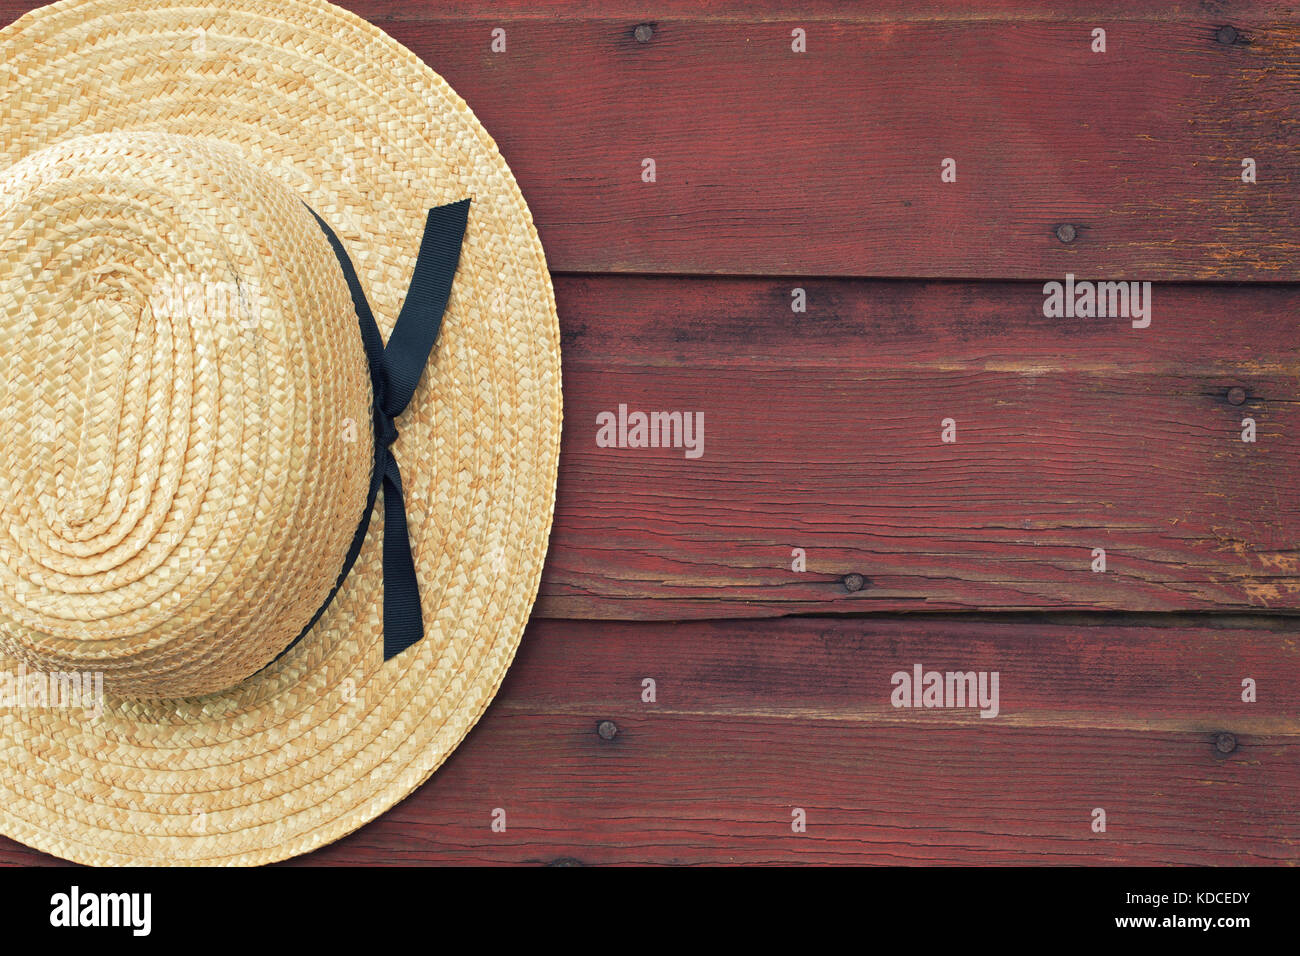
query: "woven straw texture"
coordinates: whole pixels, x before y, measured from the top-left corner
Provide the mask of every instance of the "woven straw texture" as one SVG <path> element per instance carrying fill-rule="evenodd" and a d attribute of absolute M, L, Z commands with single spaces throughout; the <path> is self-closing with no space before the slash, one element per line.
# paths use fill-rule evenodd
<path fill-rule="evenodd" d="M 262 668 L 290 643 L 330 592 L 365 505 L 372 462 L 371 388 L 351 296 L 324 233 L 290 189 L 209 139 L 155 133 L 113 133 L 76 138 L 38 152 L 0 172 L 0 286 L 5 367 L 2 418 L 9 427 L 0 473 L 0 645 L 38 672 L 100 671 L 107 690 L 125 696 L 191 696 L 226 689 Z"/>
<path fill-rule="evenodd" d="M 491 700 L 513 656 L 537 591 L 553 510 L 561 417 L 559 327 L 543 252 L 523 198 L 497 148 L 461 99 L 419 59 L 369 23 L 319 0 L 186 4 L 95 0 L 54 4 L 0 31 L 0 344 L 5 392 L 0 437 L 0 640 L 25 666 L 100 669 L 114 688 L 100 714 L 54 705 L 0 707 L 0 831 L 33 847 L 89 864 L 258 864 L 326 845 L 381 814 L 421 784 L 460 742 Z M 382 661 L 381 509 L 376 508 L 362 555 L 320 623 L 284 656 L 223 692 L 147 700 L 137 694 L 185 694 L 245 677 L 283 646 L 324 597 L 364 506 L 370 459 L 369 386 L 355 321 L 337 265 L 298 199 L 317 210 L 346 244 L 385 337 L 405 297 L 428 207 L 472 197 L 468 229 L 439 343 L 411 404 L 399 419 L 397 445 L 426 629 L 425 639 L 390 662 Z M 158 295 L 233 288 L 233 296 L 186 322 Z M 0 660 L 0 672 L 18 672 L 17 658 Z"/>

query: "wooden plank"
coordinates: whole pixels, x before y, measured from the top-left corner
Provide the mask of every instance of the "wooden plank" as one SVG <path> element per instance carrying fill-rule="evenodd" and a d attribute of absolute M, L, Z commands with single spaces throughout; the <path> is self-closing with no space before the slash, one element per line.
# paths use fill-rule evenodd
<path fill-rule="evenodd" d="M 1208 768 L 1207 741 L 1189 735 L 992 730 L 976 741 L 956 730 L 911 728 L 887 735 L 861 727 L 811 723 L 797 731 L 771 718 L 691 717 L 629 720 L 624 751 L 593 769 L 597 741 L 584 719 L 517 716 L 493 725 L 461 760 L 468 766 L 460 783 L 435 783 L 447 796 L 416 797 L 355 838 L 300 861 L 310 865 L 378 863 L 790 864 L 1215 864 L 1224 865 L 1295 863 L 1293 815 L 1296 792 L 1277 768 L 1300 758 L 1295 738 L 1262 737 L 1254 742 L 1259 781 L 1243 782 L 1244 771 L 1227 760 Z M 487 823 L 494 808 L 505 809 L 511 828 L 494 840 Z M 1090 833 L 1091 812 L 1099 807 L 1107 811 L 1108 833 Z M 805 810 L 810 829 L 801 835 L 790 832 L 794 807 Z"/>
<path fill-rule="evenodd" d="M 1075 3 L 1062 0 L 873 0 L 872 4 L 846 5 L 840 0 L 659 0 L 654 7 L 654 15 L 682 20 L 763 22 L 805 18 L 812 22 L 828 20 L 852 23 L 994 19 L 1011 21 L 1034 20 L 1090 22 L 1100 17 L 1129 22 L 1201 23 L 1214 16 L 1208 5 L 1152 4 L 1146 0 L 1084 0 Z M 646 5 L 630 0 L 495 0 L 491 11 L 512 20 L 580 20 L 624 18 L 637 23 L 646 22 Z M 375 24 L 387 24 L 393 21 L 437 22 L 461 19 L 484 20 L 483 0 L 345 0 L 340 5 Z M 1300 4 L 1275 0 L 1235 0 L 1220 11 L 1216 22 L 1252 26 L 1300 17 Z M 0 0 L 0 27 L 40 5 L 29 0 Z"/>
<path fill-rule="evenodd" d="M 305 864 L 558 862 L 611 863 L 1048 863 L 1221 864 L 1300 863 L 1300 651 L 1291 632 L 1267 627 L 1076 625 L 938 620 L 800 620 L 774 622 L 697 622 L 693 626 L 534 621 L 498 698 L 452 759 L 414 796 L 353 836 L 298 861 Z M 918 663 L 926 669 L 999 671 L 999 713 L 988 720 L 969 710 L 893 709 L 891 675 Z M 43 857 L 2 840 L 0 863 L 43 861 Z M 1258 703 L 1240 701 L 1242 677 L 1258 679 Z M 792 807 L 808 811 L 807 833 L 791 832 Z M 1218 733 L 1233 733 L 1237 748 L 1226 755 L 1215 748 Z M 1107 810 L 1107 832 L 1091 832 L 1095 807 Z M 492 811 L 505 809 L 507 832 L 490 832 Z M 619 728 L 612 740 L 601 739 L 595 727 L 607 719 Z M 641 701 L 646 677 L 656 681 L 656 702 Z"/>
<path fill-rule="evenodd" d="M 1296 287 L 1155 286 L 1151 328 L 1135 330 L 1126 319 L 1044 319 L 1037 285 L 826 281 L 806 283 L 808 313 L 791 313 L 790 281 L 574 277 L 556 285 L 564 331 L 566 418 L 556 518 L 538 613 L 558 617 L 667 619 L 939 609 L 1114 609 L 1140 611 L 1226 608 L 1293 612 L 1300 608 L 1300 365 L 1293 323 L 1300 301 Z M 624 404 L 631 410 L 695 411 L 705 416 L 704 456 L 691 461 L 682 449 L 597 448 L 597 416 Z M 944 418 L 957 422 L 957 443 L 940 442 Z M 1257 421 L 1257 442 L 1241 441 L 1243 418 Z M 1105 574 L 1091 571 L 1094 547 L 1107 550 Z M 806 550 L 806 572 L 792 571 L 794 548 Z M 855 572 L 866 586 L 849 594 L 841 580 Z"/>
<path fill-rule="evenodd" d="M 653 6 L 655 16 L 677 19 L 759 22 L 800 18 L 854 22 L 957 20 L 987 19 L 1091 22 L 1100 16 L 1123 21 L 1162 22 L 1201 22 L 1212 15 L 1213 4 L 1153 4 L 1146 0 L 975 0 L 874 0 L 869 4 L 846 4 L 839 0 L 661 0 Z M 496 0 L 492 10 L 513 19 L 602 18 L 620 17 L 643 23 L 648 13 L 645 5 L 634 0 L 549 0 L 545 4 L 530 0 Z M 424 0 L 347 0 L 341 5 L 374 22 L 404 20 L 483 19 L 483 0 Z M 1276 0 L 1234 0 L 1230 5 L 1218 3 L 1221 22 L 1251 24 L 1300 17 L 1300 5 Z M 0 0 L 21 8 L 24 0 Z"/>
<path fill-rule="evenodd" d="M 700 622 L 690 627 L 553 622 L 534 624 L 496 705 L 448 766 L 406 803 L 356 836 L 301 861 L 312 864 L 365 862 L 698 863 L 1296 863 L 1300 823 L 1293 810 L 1300 797 L 1300 652 L 1290 635 L 1267 630 L 982 623 L 800 620 L 779 622 Z M 890 674 L 918 662 L 931 669 L 999 670 L 1002 711 L 994 720 L 948 710 L 904 711 L 889 706 Z M 1265 693 L 1255 705 L 1240 702 L 1240 678 L 1259 673 Z M 495 807 L 506 809 L 508 832 L 492 834 L 487 824 Z M 1221 755 L 1213 744 L 1219 732 L 1235 733 L 1237 750 Z M 791 807 L 808 811 L 808 832 L 791 833 Z M 1107 833 L 1091 833 L 1091 812 L 1107 808 Z M 603 740 L 594 729 L 604 719 L 620 728 L 613 740 Z M 656 679 L 656 703 L 640 700 L 645 677 Z"/>
<path fill-rule="evenodd" d="M 1101 4 L 1080 12 L 1011 3 L 954 14 L 906 14 L 901 4 L 861 16 L 786 19 L 788 4 L 737 19 L 737 4 L 721 5 L 717 20 L 699 13 L 658 16 L 650 42 L 636 42 L 629 12 L 601 15 L 587 3 L 546 19 L 504 12 L 470 16 L 464 4 L 445 16 L 433 4 L 353 3 L 436 68 L 467 99 L 501 146 L 527 197 L 556 271 L 1012 278 L 1061 277 L 1067 270 L 1100 278 L 1296 280 L 1300 267 L 1293 231 L 1300 163 L 1300 30 L 1294 7 L 1247 6 L 1234 42 L 1220 42 L 1218 31 L 1232 18 L 1221 12 L 1139 13 L 1132 4 Z M 1090 52 L 1092 26 L 1108 29 L 1106 54 Z M 806 54 L 791 53 L 791 29 L 810 30 Z M 1256 185 L 1239 181 L 1245 156 L 1259 164 Z M 940 182 L 940 162 L 957 160 L 957 182 Z M 506 30 L 506 52 L 490 52 L 491 30 Z M 641 181 L 645 158 L 656 160 L 656 183 Z M 1055 230 L 1067 222 L 1078 237 L 1063 245 Z M 7 18 L 28 5 L 3 0 Z"/>

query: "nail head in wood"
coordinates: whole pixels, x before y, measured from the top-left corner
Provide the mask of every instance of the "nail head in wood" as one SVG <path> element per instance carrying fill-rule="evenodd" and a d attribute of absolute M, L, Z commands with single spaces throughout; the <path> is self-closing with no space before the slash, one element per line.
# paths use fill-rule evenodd
<path fill-rule="evenodd" d="M 597 733 L 603 739 L 608 741 L 614 739 L 618 732 L 617 726 L 613 721 L 607 720 L 602 720 L 597 726 Z"/>
<path fill-rule="evenodd" d="M 864 586 L 865 580 L 861 574 L 855 573 L 851 573 L 843 577 L 843 584 L 847 592 L 855 592 L 859 590 Z"/>
<path fill-rule="evenodd" d="M 652 39 L 654 32 L 653 27 L 648 24 L 639 24 L 634 31 L 634 36 L 637 42 L 642 43 L 647 43 Z"/>
<path fill-rule="evenodd" d="M 1058 226 L 1056 230 L 1057 238 L 1063 243 L 1070 243 L 1074 241 L 1077 235 L 1076 227 L 1073 224 L 1065 223 Z"/>
<path fill-rule="evenodd" d="M 1241 406 L 1245 401 L 1247 396 L 1244 388 L 1237 386 L 1229 389 L 1227 395 L 1227 399 L 1229 403 L 1235 406 Z"/>
<path fill-rule="evenodd" d="M 1222 44 L 1229 45 L 1235 43 L 1238 38 L 1238 33 L 1234 27 L 1225 25 L 1219 28 L 1216 34 L 1216 39 Z"/>
<path fill-rule="evenodd" d="M 1237 747 L 1237 740 L 1234 734 L 1226 732 L 1216 733 L 1215 742 L 1215 747 L 1218 752 L 1222 754 L 1231 754 Z"/>

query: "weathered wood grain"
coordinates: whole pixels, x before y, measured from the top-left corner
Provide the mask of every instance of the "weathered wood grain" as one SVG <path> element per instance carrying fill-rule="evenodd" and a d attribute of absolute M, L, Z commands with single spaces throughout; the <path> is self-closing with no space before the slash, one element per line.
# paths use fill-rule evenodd
<path fill-rule="evenodd" d="M 415 795 L 353 836 L 298 861 L 307 864 L 448 862 L 721 863 L 1300 863 L 1300 652 L 1293 632 L 1270 627 L 1169 626 L 951 620 L 789 621 L 672 625 L 534 621 L 496 702 L 447 764 Z M 998 670 L 1001 714 L 985 720 L 970 711 L 893 709 L 890 675 L 915 663 L 937 670 Z M 8 841 L 0 841 L 0 864 L 45 859 Z M 1258 703 L 1240 702 L 1242 677 L 1258 679 Z M 808 833 L 791 833 L 791 808 L 807 810 Z M 1091 833 L 1091 811 L 1106 808 L 1108 832 Z M 1215 749 L 1218 733 L 1233 733 L 1238 747 L 1226 755 Z M 507 832 L 490 832 L 491 813 L 506 810 Z M 601 739 L 595 727 L 606 719 L 618 725 L 614 740 Z M 646 677 L 656 680 L 656 702 L 641 702 Z"/>
<path fill-rule="evenodd" d="M 839 0 L 659 0 L 652 11 L 655 16 L 670 16 L 675 19 L 720 22 L 761 22 L 802 19 L 851 23 L 969 20 L 1080 22 L 1089 23 L 1101 17 L 1123 22 L 1138 22 L 1239 24 L 1249 26 L 1300 19 L 1300 5 L 1290 0 L 1205 0 L 1198 4 L 1153 4 L 1146 0 L 896 0 L 874 0 L 869 4 L 846 4 Z M 520 20 L 606 20 L 621 18 L 637 23 L 652 22 L 643 3 L 627 0 L 496 0 L 486 12 L 482 0 L 345 0 L 339 5 L 371 22 L 385 25 L 396 21 L 437 22 L 456 20 L 485 20 L 492 14 Z M 0 0 L 0 27 L 40 5 L 29 0 Z"/>
<path fill-rule="evenodd" d="M 1300 655 L 1292 635 L 1261 630 L 945 622 L 704 622 L 689 627 L 542 622 L 532 628 L 497 704 L 448 766 L 410 800 L 351 839 L 301 861 L 314 864 L 381 861 L 691 863 L 1296 863 L 1300 823 L 1292 809 L 1300 797 Z M 999 670 L 1003 713 L 991 721 L 967 712 L 894 710 L 888 703 L 891 673 L 919 662 L 929 668 Z M 1258 704 L 1240 702 L 1240 677 L 1266 673 Z M 1213 745 L 1219 732 L 1235 733 L 1239 749 L 1224 756 Z M 487 824 L 495 807 L 506 809 L 508 832 L 493 835 Z M 1090 814 L 1098 805 L 1107 809 L 1108 831 L 1093 835 Z M 791 833 L 791 808 L 807 810 L 808 833 Z M 599 721 L 613 720 L 620 732 L 608 742 L 595 732 Z M 656 680 L 656 703 L 640 700 L 645 677 Z"/>
<path fill-rule="evenodd" d="M 630 17 L 634 22 L 646 22 L 648 14 L 690 20 L 763 22 L 774 19 L 834 20 L 841 23 L 952 20 L 1047 20 L 1090 22 L 1099 17 L 1138 22 L 1202 22 L 1208 18 L 1247 24 L 1300 18 L 1300 5 L 1286 0 L 1207 0 L 1194 4 L 1154 4 L 1146 0 L 916 0 L 874 0 L 868 3 L 847 4 L 840 0 L 661 0 L 648 12 L 644 3 L 626 0 L 496 0 L 492 12 L 527 19 Z M 436 3 L 407 0 L 345 0 L 343 6 L 374 22 L 404 20 L 485 19 L 483 0 L 440 0 Z M 22 0 L 0 0 L 24 8 Z"/>
<path fill-rule="evenodd" d="M 969 4 L 945 14 L 934 3 L 909 14 L 901 3 L 863 14 L 822 3 L 813 14 L 787 19 L 791 5 L 761 5 L 743 18 L 740 4 L 719 5 L 718 18 L 680 3 L 655 16 L 653 39 L 637 43 L 629 10 L 603 14 L 592 4 L 568 4 L 544 19 L 515 7 L 471 17 L 465 3 L 442 15 L 437 6 L 366 1 L 351 4 L 429 62 L 464 96 L 499 143 L 528 199 L 556 271 L 1011 278 L 1058 276 L 1069 270 L 1108 278 L 1296 280 L 1300 271 L 1293 226 L 1300 171 L 1300 22 L 1293 6 L 1247 5 L 1233 42 L 1220 42 L 1218 30 L 1235 19 L 1227 5 L 1151 13 L 1121 2 L 1067 10 L 1062 5 L 1002 3 L 985 11 Z M 1090 52 L 1092 26 L 1108 29 L 1108 53 Z M 1258 161 L 1258 184 L 1239 181 L 1243 157 Z M 808 53 L 791 53 L 791 29 L 808 30 Z M 940 182 L 940 162 L 957 160 L 958 182 Z M 1054 233 L 1063 222 L 1077 226 L 1077 238 L 1066 246 Z M 506 53 L 489 50 L 494 28 L 507 31 Z M 657 161 L 657 182 L 641 181 L 644 158 Z M 30 5 L 0 0 L 6 20 Z"/>
<path fill-rule="evenodd" d="M 1204 735 L 992 729 L 976 740 L 959 730 L 910 727 L 890 734 L 857 725 L 719 716 L 629 719 L 615 753 L 604 754 L 586 719 L 518 716 L 494 722 L 457 760 L 465 764 L 462 777 L 432 784 L 433 796 L 419 795 L 355 839 L 301 860 L 310 865 L 373 862 L 723 864 L 820 863 L 853 864 L 1294 864 L 1293 808 L 1297 792 L 1285 766 L 1300 758 L 1295 739 L 1266 736 L 1251 741 L 1253 768 L 1214 759 Z M 495 838 L 488 830 L 490 813 L 505 808 L 511 829 Z M 1091 833 L 1091 811 L 1107 809 L 1108 833 Z M 808 832 L 790 832 L 795 807 L 807 811 Z"/>
<path fill-rule="evenodd" d="M 1300 605 L 1300 365 L 1294 328 L 1300 294 L 1294 287 L 1156 286 L 1151 328 L 1138 330 L 1122 319 L 1044 319 L 1038 285 L 570 277 L 556 285 L 564 335 L 566 418 L 555 526 L 538 609 L 548 616 L 669 619 L 892 610 L 1050 608 L 1153 610 L 1232 608 L 1294 612 Z M 690 461 L 682 450 L 598 448 L 596 417 L 624 402 L 630 409 L 700 411 L 705 416 L 704 456 Z M 808 313 L 791 313 L 790 287 L 806 286 Z M 940 442 L 941 419 L 956 419 L 958 443 Z M 841 579 L 852 572 L 865 576 L 865 587 L 848 594 Z M 1091 572 L 1093 548 L 1107 550 L 1107 572 Z M 1256 419 L 1258 442 L 1243 443 L 1241 421 Z M 807 572 L 792 572 L 792 549 L 806 549 Z M 1228 400 L 1232 387 L 1244 389 L 1241 406 Z"/>

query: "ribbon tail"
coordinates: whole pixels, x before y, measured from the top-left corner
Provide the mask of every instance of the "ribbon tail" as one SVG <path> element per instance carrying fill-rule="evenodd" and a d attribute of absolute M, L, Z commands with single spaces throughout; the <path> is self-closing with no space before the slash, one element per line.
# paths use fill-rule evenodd
<path fill-rule="evenodd" d="M 383 641 L 385 662 L 421 640 L 424 633 L 418 583 L 410 545 L 400 473 L 395 457 L 387 454 L 383 474 L 384 520 L 382 556 L 383 590 Z"/>
<path fill-rule="evenodd" d="M 374 394 L 376 452 L 369 506 L 334 588 L 311 623 L 315 623 L 337 592 L 365 540 L 367 524 L 378 488 L 383 488 L 384 524 L 382 545 L 384 657 L 387 661 L 424 638 L 418 582 L 411 550 L 400 472 L 391 447 L 397 436 L 394 420 L 409 405 L 437 340 L 461 253 L 471 200 L 467 199 L 430 209 L 406 299 L 385 345 L 355 269 L 340 239 L 320 216 L 308 206 L 338 259 L 356 311 L 370 370 Z"/>
<path fill-rule="evenodd" d="M 467 223 L 470 200 L 466 199 L 429 210 L 417 260 L 407 294 L 383 353 L 387 387 L 385 410 L 396 418 L 409 402 L 419 382 L 437 339 L 457 268 Z"/>
<path fill-rule="evenodd" d="M 382 388 L 376 391 L 376 400 L 390 423 L 408 406 L 437 340 L 459 260 L 468 218 L 469 199 L 430 209 L 408 293 L 382 354 Z M 383 462 L 384 526 L 383 553 L 384 598 L 384 660 L 388 660 L 420 641 L 424 634 L 418 584 L 409 538 L 400 472 L 390 444 Z"/>

